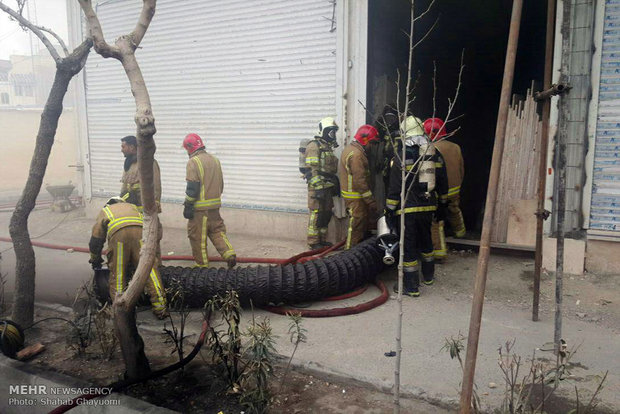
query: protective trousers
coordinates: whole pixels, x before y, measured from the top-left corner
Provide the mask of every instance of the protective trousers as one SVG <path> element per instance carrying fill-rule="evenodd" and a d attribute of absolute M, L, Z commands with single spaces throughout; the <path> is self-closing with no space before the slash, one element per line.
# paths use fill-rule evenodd
<path fill-rule="evenodd" d="M 463 216 L 459 206 L 460 198 L 458 190 L 455 192 L 451 188 L 448 197 L 448 203 L 446 215 L 455 237 L 460 238 L 465 235 L 465 226 Z M 433 221 L 432 230 L 432 237 L 434 249 L 434 256 L 439 259 L 447 257 L 447 248 L 445 238 L 445 224 L 442 220 L 441 222 Z"/>
<path fill-rule="evenodd" d="M 465 236 L 466 230 L 463 217 L 462 212 L 459 205 L 460 203 L 460 196 L 459 191 L 451 188 L 448 194 L 447 219 L 453 231 L 456 238 L 461 238 Z"/>
<path fill-rule="evenodd" d="M 405 218 L 404 257 L 403 263 L 405 288 L 419 287 L 420 281 L 419 276 L 420 262 L 421 260 L 421 269 L 425 284 L 432 284 L 434 277 L 434 263 L 433 246 L 431 236 L 432 212 L 418 212 L 414 213 L 406 213 Z"/>
<path fill-rule="evenodd" d="M 444 259 L 447 255 L 447 248 L 445 236 L 444 221 L 439 221 L 433 220 L 431 231 L 432 240 L 434 249 L 434 257 L 437 259 Z"/>
<path fill-rule="evenodd" d="M 331 193 L 327 192 L 326 196 L 320 199 L 316 199 L 316 191 L 312 189 L 308 189 L 308 206 L 310 214 L 309 217 L 307 235 L 307 241 L 308 245 L 313 245 L 322 243 L 327 241 L 328 226 L 332 216 L 333 202 Z"/>
<path fill-rule="evenodd" d="M 359 199 L 345 199 L 345 205 L 347 210 L 348 220 L 347 235 L 345 249 L 349 249 L 364 240 L 366 231 L 368 230 L 368 219 L 369 211 L 368 204 L 361 198 Z"/>
<path fill-rule="evenodd" d="M 187 230 L 193 256 L 197 266 L 202 267 L 207 267 L 209 263 L 207 249 L 207 237 L 209 238 L 223 259 L 227 260 L 232 256 L 236 254 L 226 235 L 226 227 L 218 209 L 202 210 L 198 210 L 194 212 L 194 217 L 188 220 L 188 225 Z"/>
<path fill-rule="evenodd" d="M 141 246 L 142 228 L 137 226 L 130 226 L 119 229 L 108 239 L 108 266 L 110 270 L 109 288 L 111 297 L 113 301 L 117 291 L 122 292 L 127 287 L 129 276 L 128 271 L 129 267 L 136 269 L 138 264 Z M 154 265 L 149 274 L 148 280 L 146 284 L 146 290 L 149 296 L 153 312 L 158 314 L 166 310 L 166 303 L 165 290 L 157 267 L 160 259 L 156 258 Z"/>

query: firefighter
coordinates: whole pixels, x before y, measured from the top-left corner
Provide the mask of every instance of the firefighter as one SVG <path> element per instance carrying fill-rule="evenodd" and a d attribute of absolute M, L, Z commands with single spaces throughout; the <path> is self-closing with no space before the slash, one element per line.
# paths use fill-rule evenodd
<path fill-rule="evenodd" d="M 378 205 L 378 211 L 382 211 L 385 207 L 385 201 L 387 189 L 389 184 L 390 168 L 390 163 L 394 155 L 394 140 L 399 134 L 398 115 L 393 105 L 386 105 L 383 110 L 381 116 L 375 121 L 375 127 L 379 132 L 379 140 L 370 142 L 367 152 L 368 154 L 371 185 L 372 190 Z"/>
<path fill-rule="evenodd" d="M 122 185 L 121 188 L 120 197 L 127 202 L 136 205 L 141 213 L 143 210 L 141 196 L 140 174 L 139 173 L 137 158 L 137 141 L 136 137 L 131 135 L 121 138 L 121 151 L 125 157 L 124 170 L 121 180 Z M 161 198 L 161 182 L 159 165 L 155 159 L 153 162 L 153 176 L 155 199 L 158 206 L 158 210 L 161 214 L 161 208 L 160 204 Z"/>
<path fill-rule="evenodd" d="M 121 179 L 122 187 L 121 185 L 120 197 L 127 202 L 136 205 L 139 211 L 143 214 L 143 208 L 141 196 L 141 191 L 140 176 L 137 158 L 137 141 L 136 137 L 131 135 L 121 138 L 121 151 L 125 157 L 124 168 L 123 174 Z M 153 160 L 153 175 L 154 193 L 155 201 L 158 207 L 158 212 L 161 213 L 161 182 L 159 165 L 156 160 Z M 161 253 L 160 242 L 163 236 L 163 226 L 159 221 L 158 232 L 158 241 L 156 251 L 156 266 L 161 265 Z"/>
<path fill-rule="evenodd" d="M 404 145 L 406 154 L 404 160 L 406 176 L 405 188 L 407 192 L 404 207 L 401 203 L 402 172 L 400 158 L 395 156 L 392 164 L 388 191 L 386 215 L 394 228 L 399 229 L 400 215 L 405 214 L 404 257 L 403 264 L 404 276 L 404 294 L 414 297 L 420 296 L 419 288 L 420 282 L 419 274 L 420 264 L 425 285 L 432 285 L 434 281 L 434 257 L 431 236 L 431 226 L 434 214 L 441 216 L 445 213 L 446 203 L 445 195 L 448 191 L 446 171 L 441 154 L 435 151 L 433 146 L 424 134 L 422 121 L 414 116 L 407 116 L 402 129 L 405 133 Z M 402 154 L 401 149 L 398 154 Z"/>
<path fill-rule="evenodd" d="M 319 123 L 318 135 L 306 145 L 305 155 L 306 172 L 305 176 L 308 184 L 308 207 L 310 212 L 307 235 L 307 242 L 311 250 L 332 245 L 327 240 L 328 225 L 332 217 L 333 197 L 338 195 L 339 187 L 337 175 L 338 159 L 333 153 L 333 149 L 337 147 L 336 134 L 338 127 L 333 117 L 325 117 Z"/>
<path fill-rule="evenodd" d="M 191 132 L 183 139 L 183 146 L 187 151 L 189 158 L 186 168 L 186 195 L 184 205 L 183 215 L 188 221 L 188 237 L 190 241 L 193 256 L 198 267 L 208 267 L 207 240 L 207 235 L 227 264 L 230 269 L 236 265 L 236 253 L 227 237 L 225 223 L 220 215 L 221 197 L 224 185 L 222 172 L 219 160 L 213 155 L 205 151 L 205 147 L 200 136 Z"/>
<path fill-rule="evenodd" d="M 343 150 L 339 164 L 339 175 L 341 194 L 345 202 L 348 218 L 348 224 L 346 244 L 345 248 L 348 249 L 362 241 L 369 227 L 369 215 L 376 215 L 377 205 L 369 186 L 369 166 L 366 151 L 369 142 L 378 139 L 378 131 L 372 125 L 362 125 L 355 134 L 355 141 L 352 142 Z"/>
<path fill-rule="evenodd" d="M 102 250 L 107 236 L 108 246 L 107 259 L 110 272 L 109 285 L 110 296 L 113 301 L 117 292 L 121 292 L 127 287 L 129 275 L 128 268 L 136 269 L 139 261 L 142 235 L 143 217 L 136 206 L 126 202 L 120 197 L 111 197 L 99 214 L 93 227 L 89 247 L 91 257 L 89 261 L 94 269 L 99 269 L 103 263 Z M 146 290 L 150 298 L 153 313 L 161 320 L 167 317 L 165 290 L 160 277 L 157 259 L 150 273 L 146 286 Z"/>
<path fill-rule="evenodd" d="M 460 238 L 465 235 L 465 226 L 462 213 L 459 206 L 460 196 L 460 189 L 464 175 L 464 162 L 459 145 L 444 138 L 446 135 L 446 129 L 443 120 L 436 118 L 429 118 L 424 123 L 425 134 L 434 142 L 434 146 L 442 156 L 446 164 L 448 184 L 446 219 L 450 225 L 455 237 Z M 447 257 L 447 251 L 445 239 L 444 220 L 439 221 L 435 220 L 432 227 L 432 233 L 435 258 L 441 259 Z"/>

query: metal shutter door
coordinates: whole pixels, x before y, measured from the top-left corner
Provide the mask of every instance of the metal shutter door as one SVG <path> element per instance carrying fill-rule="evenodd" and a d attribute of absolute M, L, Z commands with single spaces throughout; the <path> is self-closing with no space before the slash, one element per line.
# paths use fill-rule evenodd
<path fill-rule="evenodd" d="M 620 232 L 620 0 L 607 0 L 605 14 L 598 113 L 594 162 L 593 185 L 590 219 L 590 229 L 616 231 Z"/>
<path fill-rule="evenodd" d="M 164 201 L 180 202 L 184 198 L 186 154 L 180 145 L 186 133 L 194 131 L 204 138 L 208 150 L 221 160 L 225 181 L 224 206 L 287 211 L 306 211 L 305 183 L 300 177 L 297 166 L 299 139 L 312 137 L 316 132 L 318 122 L 324 115 L 335 115 L 336 66 L 336 34 L 331 21 L 333 4 L 325 0 L 257 0 L 249 1 L 159 0 L 155 17 L 137 54 L 151 97 L 156 123 L 157 159 L 161 168 Z M 120 137 L 135 133 L 133 98 L 123 70 L 117 61 L 102 58 L 92 53 L 86 66 L 87 109 L 93 196 L 105 196 L 119 192 L 123 159 L 120 150 Z M 97 9 L 108 42 L 133 29 L 141 6 L 140 2 L 125 0 L 99 1 Z"/>

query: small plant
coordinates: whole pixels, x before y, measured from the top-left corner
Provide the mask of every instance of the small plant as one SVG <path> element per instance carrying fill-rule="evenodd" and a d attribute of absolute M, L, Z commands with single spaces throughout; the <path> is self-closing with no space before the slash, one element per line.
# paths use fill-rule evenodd
<path fill-rule="evenodd" d="M 262 414 L 267 412 L 271 399 L 271 394 L 269 390 L 269 377 L 273 375 L 273 362 L 276 357 L 274 345 L 274 339 L 271 326 L 267 317 L 263 321 L 257 323 L 253 316 L 251 325 L 245 335 L 250 339 L 245 348 L 244 356 L 245 365 L 242 373 L 240 377 L 241 393 L 239 401 L 252 414 Z"/>
<path fill-rule="evenodd" d="M 223 365 L 225 371 L 227 384 L 233 392 L 238 392 L 240 388 L 239 383 L 240 373 L 239 369 L 241 354 L 241 341 L 240 320 L 241 308 L 236 291 L 227 291 L 225 295 L 221 296 L 216 296 L 209 300 L 205 305 L 205 310 L 212 312 L 216 311 L 220 311 L 221 319 L 222 323 L 218 326 L 224 326 L 225 330 L 216 330 L 216 326 L 210 327 L 210 334 L 208 340 L 208 347 L 211 351 L 212 355 L 212 362 Z"/>
<path fill-rule="evenodd" d="M 522 358 L 513 352 L 515 340 L 507 342 L 498 349 L 499 357 L 498 363 L 505 382 L 505 393 L 500 412 L 502 414 L 542 414 L 546 412 L 545 406 L 563 381 L 567 380 L 569 373 L 570 361 L 577 349 L 568 349 L 565 341 L 561 339 L 561 346 L 554 363 L 536 357 L 535 352 L 530 362 L 530 370 L 519 380 L 519 374 L 522 364 Z M 596 399 L 601 390 L 607 376 L 607 372 L 602 378 L 598 386 L 587 405 L 582 406 L 579 396 L 579 390 L 575 386 L 576 400 L 576 407 L 567 414 L 584 414 L 591 413 L 598 403 Z M 541 388 L 537 394 L 537 387 Z"/>
<path fill-rule="evenodd" d="M 466 338 L 459 332 L 456 338 L 452 337 L 446 338 L 444 344 L 441 349 L 449 353 L 451 359 L 457 359 L 463 372 L 464 366 L 461 354 L 465 349 L 465 347 L 463 343 Z M 475 414 L 481 413 L 481 402 L 479 397 L 477 393 L 477 385 L 474 383 L 473 395 L 471 408 Z"/>
<path fill-rule="evenodd" d="M 287 315 L 290 321 L 289 324 L 288 332 L 290 336 L 290 341 L 294 346 L 294 348 L 281 379 L 279 391 L 282 389 L 285 379 L 289 371 L 291 363 L 299 344 L 307 342 L 307 335 L 306 337 L 307 330 L 303 328 L 301 324 L 303 319 L 300 312 L 288 312 Z"/>
<path fill-rule="evenodd" d="M 184 334 L 187 319 L 190 313 L 190 309 L 185 303 L 185 292 L 183 287 L 178 280 L 172 280 L 170 286 L 167 290 L 167 296 L 171 298 L 168 305 L 169 315 L 168 316 L 171 328 L 169 329 L 165 322 L 163 330 L 166 338 L 164 343 L 173 345 L 173 349 L 171 353 L 177 353 L 180 362 L 184 357 L 184 341 L 186 337 Z M 173 316 L 173 313 L 177 313 L 180 319 L 178 329 L 175 324 Z M 180 372 L 183 372 L 184 367 L 182 367 Z"/>

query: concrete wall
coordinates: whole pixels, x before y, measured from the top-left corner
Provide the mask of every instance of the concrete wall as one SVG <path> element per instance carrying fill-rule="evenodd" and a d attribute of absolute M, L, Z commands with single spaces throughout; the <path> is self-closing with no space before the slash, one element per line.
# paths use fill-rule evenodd
<path fill-rule="evenodd" d="M 620 260 L 617 258 L 620 251 L 620 243 L 614 241 L 588 240 L 585 262 L 585 266 L 588 272 L 603 274 L 616 274 L 620 275 Z"/>
<path fill-rule="evenodd" d="M 41 117 L 42 109 L 30 109 L 0 108 L 0 155 L 0 199 L 14 198 L 20 193 L 26 181 Z M 71 108 L 66 108 L 60 118 L 55 141 L 52 150 L 43 184 L 42 194 L 46 192 L 44 188 L 46 184 L 66 184 L 70 181 L 77 183 L 79 178 L 74 167 L 68 167 L 78 161 L 77 140 L 75 129 L 75 113 Z"/>

